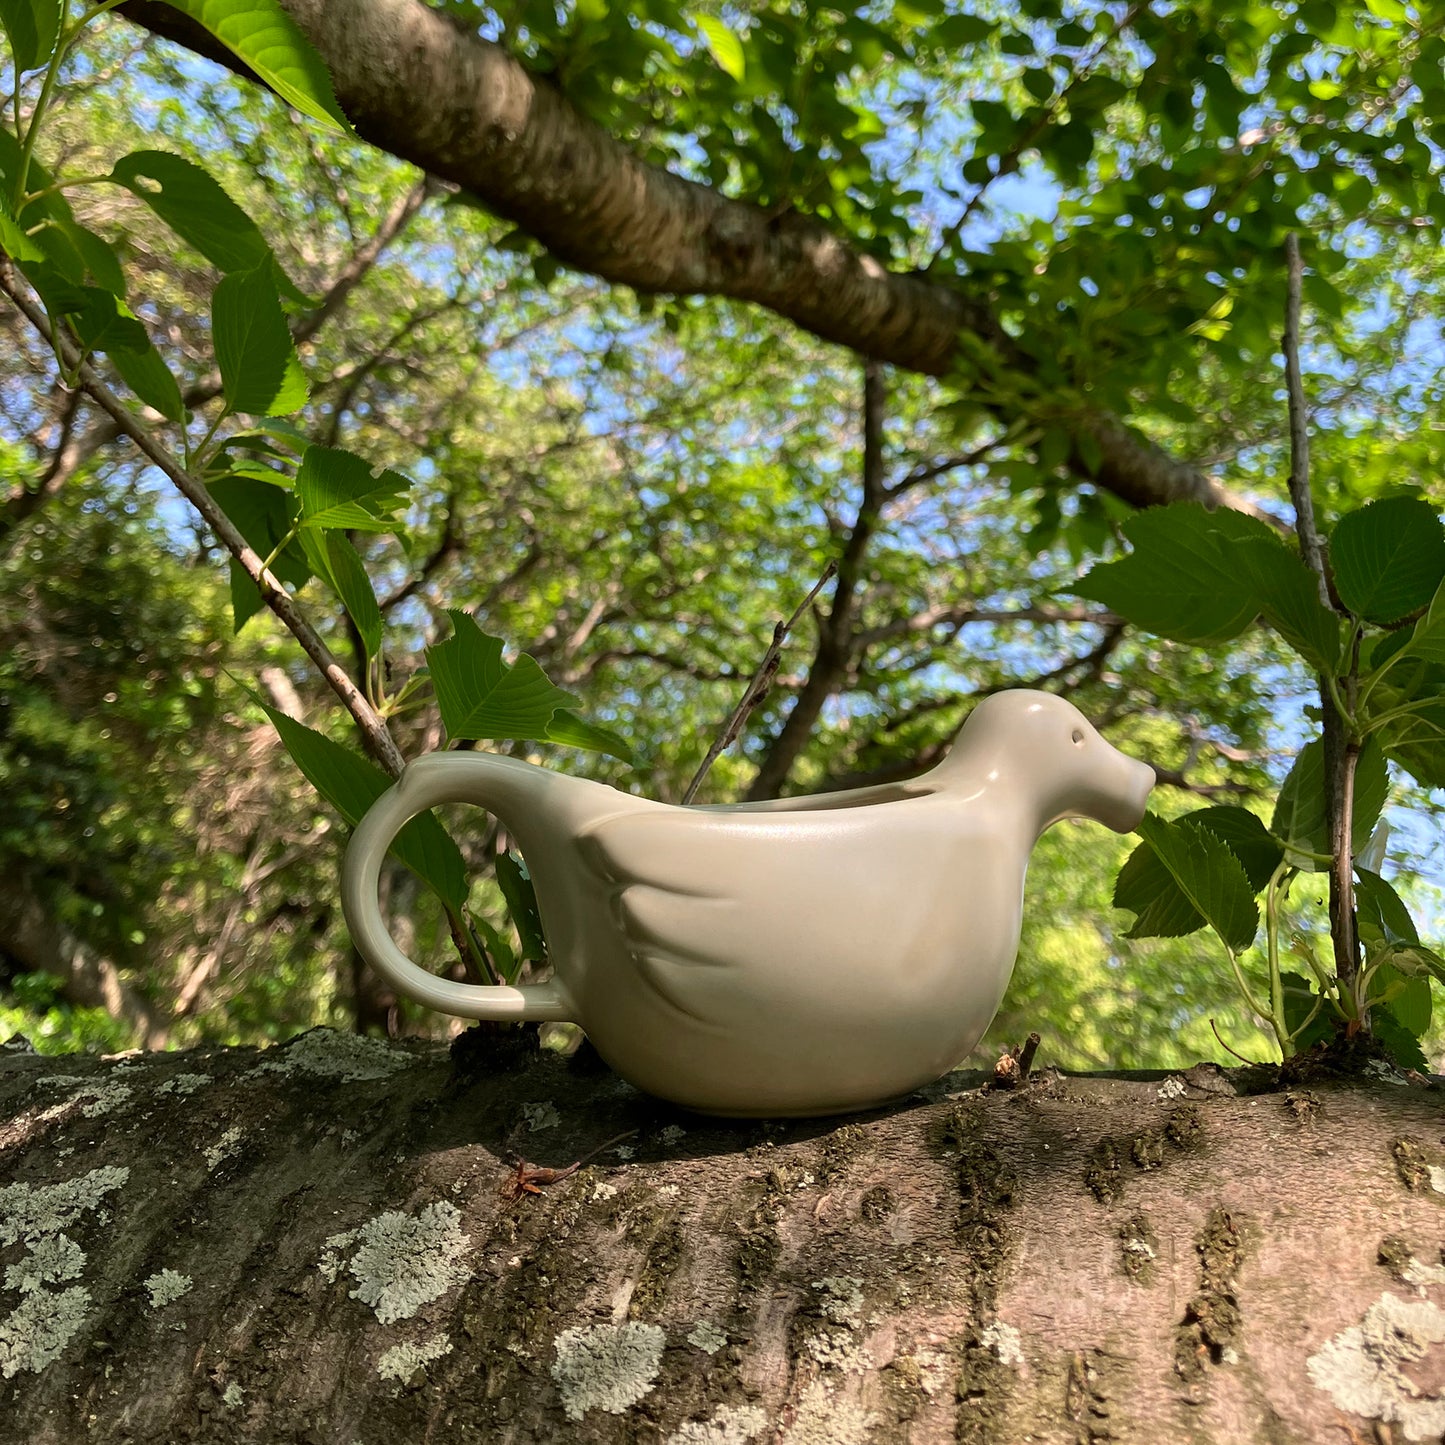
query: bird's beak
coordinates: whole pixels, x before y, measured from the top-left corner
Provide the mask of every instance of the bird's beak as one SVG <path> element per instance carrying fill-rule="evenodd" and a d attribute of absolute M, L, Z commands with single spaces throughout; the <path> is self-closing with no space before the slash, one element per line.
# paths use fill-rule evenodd
<path fill-rule="evenodd" d="M 1153 767 L 1115 751 L 1107 777 L 1100 780 L 1103 785 L 1093 801 L 1095 806 L 1088 810 L 1090 816 L 1116 832 L 1127 833 L 1135 829 L 1145 816 L 1148 797 L 1157 779 Z"/>

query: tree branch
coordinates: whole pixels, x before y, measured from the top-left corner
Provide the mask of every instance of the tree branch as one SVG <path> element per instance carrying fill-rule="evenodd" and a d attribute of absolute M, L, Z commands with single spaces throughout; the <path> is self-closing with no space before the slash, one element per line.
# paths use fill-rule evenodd
<path fill-rule="evenodd" d="M 64 333 L 53 337 L 46 315 L 18 286 L 8 261 L 0 264 L 0 290 L 41 335 L 54 342 L 70 374 L 78 373 L 81 387 L 112 420 L 118 433 L 129 438 L 151 464 L 161 470 L 187 499 L 256 586 L 266 604 L 300 644 L 357 723 L 366 750 L 395 779 L 406 765 L 382 718 L 373 709 L 291 597 L 213 499 L 203 483 L 191 476 L 131 413 L 88 363 L 81 363 L 76 347 Z"/>
<path fill-rule="evenodd" d="M 1320 678 L 1325 803 L 1332 857 L 1330 870 L 1329 913 L 1336 972 L 1341 984 L 1350 986 L 1359 970 L 1359 957 L 1355 913 L 1352 849 L 1353 786 L 1360 742 L 1351 737 L 1327 679 Z M 1326 607 L 1332 607 L 1324 548 L 1315 522 L 1309 478 L 1308 418 L 1299 357 L 1303 264 L 1297 236 L 1292 232 L 1286 236 L 1287 298 L 1283 346 L 1286 365 L 1290 434 L 1289 491 L 1296 515 L 1296 528 L 1303 557 L 1316 576 L 1320 599 Z M 1348 674 L 1340 680 L 1352 708 L 1357 666 L 1352 657 Z"/>
<path fill-rule="evenodd" d="M 342 307 L 348 297 L 384 252 L 404 230 L 436 186 L 425 177 L 396 202 L 368 241 L 356 250 L 333 278 L 317 307 L 292 326 L 293 339 L 299 344 L 311 340 Z M 13 492 L 0 509 L 0 546 L 16 527 L 57 494 L 67 481 L 105 447 L 124 433 L 113 418 L 99 421 L 78 437 L 72 436 L 68 427 L 40 485 L 31 491 Z M 222 393 L 219 371 L 212 371 L 192 384 L 183 394 L 183 403 L 189 411 L 203 405 Z"/>
<path fill-rule="evenodd" d="M 469 34 L 419 0 L 283 0 L 283 5 L 327 62 L 339 101 L 363 140 L 471 191 L 493 211 L 525 229 L 567 265 L 643 292 L 723 296 L 757 303 L 822 338 L 911 371 L 943 377 L 953 369 L 959 333 L 968 333 L 1022 372 L 1030 368 L 988 306 L 943 279 L 890 271 L 812 217 L 743 203 L 648 163 L 576 110 L 554 86 L 534 77 L 501 47 Z M 1099 465 L 1091 480 L 1137 506 L 1189 500 L 1234 506 L 1229 494 L 1192 464 L 1173 458 L 1113 416 L 1100 412 L 1076 423 L 1097 447 Z M 244 75 L 245 68 L 207 33 L 171 6 L 151 0 L 127 0 L 121 14 Z M 1080 476 L 1091 475 L 1077 449 L 1073 463 Z"/>

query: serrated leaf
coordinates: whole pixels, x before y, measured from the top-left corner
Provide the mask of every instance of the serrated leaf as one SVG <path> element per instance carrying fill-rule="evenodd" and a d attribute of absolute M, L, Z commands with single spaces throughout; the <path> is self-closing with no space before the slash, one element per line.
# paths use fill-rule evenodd
<path fill-rule="evenodd" d="M 693 13 L 690 17 L 702 36 L 709 51 L 720 68 L 739 83 L 745 78 L 746 60 L 742 44 L 738 36 L 721 20 L 712 16 Z"/>
<path fill-rule="evenodd" d="M 511 853 L 503 851 L 496 855 L 494 863 L 497 880 L 513 922 L 517 929 L 523 958 L 535 961 L 546 960 L 546 948 L 535 891 L 531 880 Z"/>
<path fill-rule="evenodd" d="M 1421 1073 L 1429 1073 L 1429 1065 L 1415 1036 L 1399 1022 L 1386 1007 L 1373 1011 L 1371 1018 L 1371 1033 L 1386 1049 L 1401 1068 L 1413 1069 Z"/>
<path fill-rule="evenodd" d="M 1172 823 L 1148 813 L 1138 829 L 1188 901 L 1233 952 L 1240 952 L 1252 943 L 1258 928 L 1258 910 L 1244 868 L 1224 843 L 1207 830 L 1186 820 Z"/>
<path fill-rule="evenodd" d="M 1188 814 L 1185 820 L 1209 831 L 1226 844 L 1242 865 L 1253 891 L 1257 893 L 1265 887 L 1283 858 L 1283 850 L 1258 816 L 1241 807 L 1230 805 L 1217 805 Z"/>
<path fill-rule="evenodd" d="M 376 800 L 391 786 L 391 779 L 374 763 L 266 704 L 260 703 L 294 762 L 313 787 L 354 827 Z M 467 899 L 466 869 L 458 847 L 432 813 L 427 813 L 410 820 L 396 835 L 389 852 L 412 870 L 453 912 L 460 912 Z"/>
<path fill-rule="evenodd" d="M 292 106 L 326 126 L 349 132 L 350 126 L 336 100 L 329 73 L 323 61 L 284 9 L 274 0 L 168 0 L 171 5 L 197 21 L 250 67 L 260 80 Z"/>
<path fill-rule="evenodd" d="M 5 30 L 14 60 L 16 75 L 48 64 L 58 41 L 63 17 L 63 0 L 0 0 L 0 24 Z"/>
<path fill-rule="evenodd" d="M 1434 507 L 1421 499 L 1389 497 L 1342 516 L 1330 538 L 1330 557 L 1336 588 L 1343 603 L 1356 616 L 1387 626 L 1428 605 L 1445 578 L 1445 530 Z"/>
<path fill-rule="evenodd" d="M 1231 640 L 1246 629 L 1260 610 L 1251 582 L 1229 555 L 1228 544 L 1234 541 L 1232 521 L 1192 503 L 1147 509 L 1129 518 L 1122 527 L 1133 549 L 1126 557 L 1097 565 L 1067 591 L 1102 603 L 1129 621 L 1159 636 L 1190 643 L 1216 643 Z M 1254 525 L 1267 534 L 1263 523 Z"/>
<path fill-rule="evenodd" d="M 399 524 L 390 514 L 411 484 L 410 479 L 388 468 L 375 475 L 365 459 L 342 449 L 311 445 L 304 452 L 296 478 L 296 490 L 300 502 L 303 525 L 309 529 L 346 529 L 379 532 L 391 531 Z"/>
<path fill-rule="evenodd" d="M 626 740 L 612 730 L 587 722 L 574 712 L 560 708 L 553 716 L 547 727 L 546 740 L 563 745 L 609 755 L 628 763 L 634 759 Z"/>
<path fill-rule="evenodd" d="M 1143 841 L 1129 856 L 1117 877 L 1113 897 L 1114 906 L 1135 912 L 1137 917 L 1126 936 L 1130 938 L 1171 937 L 1184 936 L 1206 926 L 1206 920 L 1189 900 L 1149 843 Z"/>
<path fill-rule="evenodd" d="M 271 249 L 257 226 L 208 172 L 183 157 L 156 150 L 143 150 L 122 157 L 112 168 L 111 178 L 146 204 L 168 227 L 225 274 L 263 269 L 272 261 Z"/>
<path fill-rule="evenodd" d="M 1333 677 L 1338 671 L 1342 648 L 1342 618 L 1321 601 L 1316 577 L 1298 555 L 1277 538 L 1252 538 L 1236 543 L 1229 554 L 1247 576 L 1264 619 L 1317 671 Z"/>
<path fill-rule="evenodd" d="M 18 263 L 45 263 L 46 254 L 13 217 L 6 202 L 0 199 L 0 249 Z"/>
<path fill-rule="evenodd" d="M 305 404 L 309 394 L 270 268 L 228 274 L 215 288 L 212 301 L 212 323 L 216 358 L 228 407 L 235 412 L 262 415 L 293 412 Z"/>
<path fill-rule="evenodd" d="M 1306 872 L 1327 871 L 1328 863 L 1308 857 L 1306 853 L 1329 854 L 1330 847 L 1326 810 L 1323 741 L 1316 739 L 1302 748 L 1282 786 L 1270 830 L 1285 846 L 1292 866 Z M 1352 852 L 1366 848 L 1388 794 L 1388 769 L 1380 746 L 1372 737 L 1364 743 L 1356 763 L 1352 828 Z"/>
<path fill-rule="evenodd" d="M 544 737 L 557 710 L 575 699 L 552 684 L 532 657 L 522 653 L 511 667 L 503 661 L 503 641 L 485 633 L 470 615 L 460 611 L 448 611 L 455 635 L 426 649 L 427 660 L 440 712 L 449 737 L 454 740 L 505 739 L 538 739 Z"/>

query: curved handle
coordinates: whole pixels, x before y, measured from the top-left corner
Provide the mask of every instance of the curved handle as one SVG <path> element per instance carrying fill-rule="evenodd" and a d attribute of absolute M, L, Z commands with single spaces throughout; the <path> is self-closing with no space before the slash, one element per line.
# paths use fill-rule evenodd
<path fill-rule="evenodd" d="M 395 836 L 412 818 L 444 801 L 472 802 L 496 811 L 483 756 L 436 754 L 416 760 L 405 769 L 399 781 L 378 798 L 356 828 L 345 855 L 341 883 L 343 913 L 354 943 L 367 961 L 402 993 L 434 1009 L 463 1017 L 496 1021 L 571 1021 L 576 1017 L 570 1001 L 557 981 L 525 986 L 463 984 L 432 975 L 408 958 L 392 939 L 379 910 L 378 888 L 381 865 Z"/>

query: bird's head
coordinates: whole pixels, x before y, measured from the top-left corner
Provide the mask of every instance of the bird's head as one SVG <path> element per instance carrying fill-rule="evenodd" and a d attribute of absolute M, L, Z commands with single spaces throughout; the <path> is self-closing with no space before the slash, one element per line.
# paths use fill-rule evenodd
<path fill-rule="evenodd" d="M 996 770 L 1000 778 L 1027 791 L 1040 807 L 1039 830 L 1063 818 L 1088 817 L 1124 834 L 1141 822 L 1156 775 L 1150 766 L 1125 755 L 1108 743 L 1074 705 L 1051 693 L 1020 689 L 997 693 L 983 700 L 968 718 L 953 755 Z"/>

